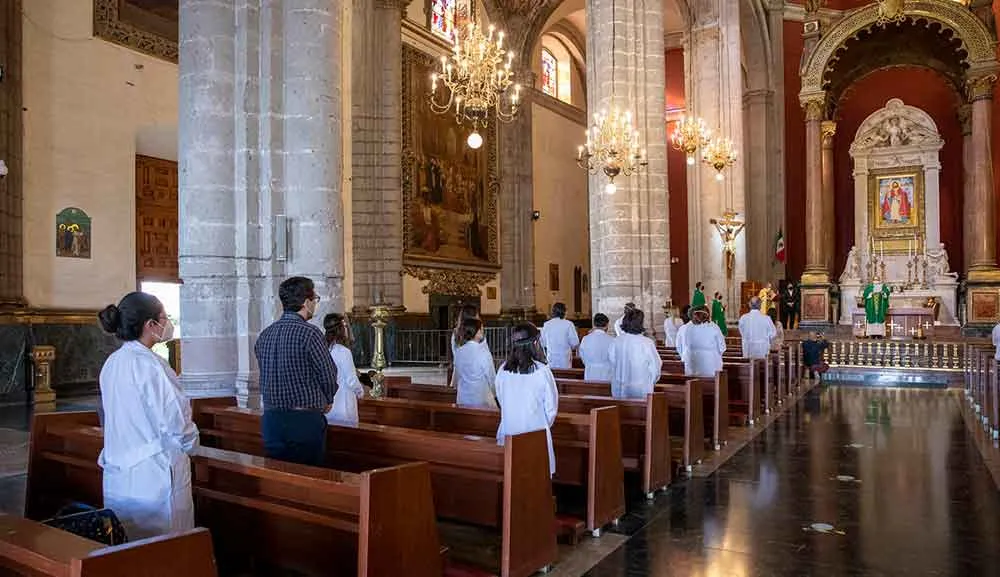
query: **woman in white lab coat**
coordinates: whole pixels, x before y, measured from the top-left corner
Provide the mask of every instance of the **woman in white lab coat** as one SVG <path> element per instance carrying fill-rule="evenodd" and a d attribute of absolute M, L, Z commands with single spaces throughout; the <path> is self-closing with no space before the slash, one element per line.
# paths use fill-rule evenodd
<path fill-rule="evenodd" d="M 506 436 L 541 430 L 545 430 L 548 444 L 550 477 L 555 471 L 555 459 L 550 429 L 558 411 L 558 392 L 553 374 L 545 362 L 545 355 L 540 344 L 540 333 L 534 325 L 527 323 L 518 325 L 513 329 L 511 350 L 505 362 L 500 366 L 496 380 L 496 393 L 501 413 L 500 425 L 497 434 L 498 444 L 503 444 Z"/>
<path fill-rule="evenodd" d="M 710 316 L 707 307 L 700 307 L 693 310 L 691 314 L 692 318 L 691 325 L 685 332 L 685 343 L 681 357 L 684 364 L 685 375 L 703 377 L 714 377 L 717 372 L 722 369 L 723 363 L 722 355 L 726 349 L 725 339 L 718 325 L 710 320 Z"/>
<path fill-rule="evenodd" d="M 675 316 L 673 308 L 668 311 L 665 321 L 664 319 L 664 345 L 669 348 L 675 348 L 677 339 L 678 329 L 685 323 L 681 319 Z"/>
<path fill-rule="evenodd" d="M 358 406 L 358 399 L 363 398 L 365 390 L 360 381 L 353 359 L 353 354 L 350 347 L 353 341 L 353 336 L 347 316 L 335 313 L 325 315 L 323 323 L 331 357 L 337 369 L 337 387 L 332 406 L 326 417 L 328 424 L 356 427 L 359 421 Z"/>
<path fill-rule="evenodd" d="M 618 336 L 608 352 L 613 368 L 612 383 L 612 396 L 616 398 L 626 398 L 645 399 L 647 394 L 653 392 L 654 386 L 660 376 L 662 361 L 654 341 L 644 335 L 644 312 L 640 309 L 635 308 L 626 311 L 622 324 L 622 334 Z"/>
<path fill-rule="evenodd" d="M 467 318 L 462 322 L 457 349 L 454 358 L 454 372 L 457 391 L 456 404 L 467 407 L 496 409 L 497 405 L 495 398 L 495 388 L 496 373 L 492 356 L 487 347 L 482 346 L 483 339 L 482 322 L 475 318 Z"/>
<path fill-rule="evenodd" d="M 552 306 L 551 318 L 543 326 L 541 332 L 541 342 L 547 356 L 549 367 L 556 369 L 567 369 L 572 367 L 573 350 L 577 348 L 580 342 L 576 327 L 571 321 L 565 319 L 566 307 L 564 303 L 558 302 Z"/>
<path fill-rule="evenodd" d="M 125 296 L 119 304 L 106 307 L 98 316 L 103 329 L 123 341 L 123 345 L 106 360 L 99 377 L 103 414 L 104 447 L 98 460 L 103 470 L 103 494 L 105 507 L 112 509 L 124 525 L 128 538 L 135 540 L 194 528 L 194 516 L 189 455 L 198 446 L 198 431 L 193 421 L 189 402 L 182 390 L 176 375 L 164 359 L 151 350 L 154 345 L 172 339 L 173 327 L 160 301 L 150 294 L 134 292 Z"/>
<path fill-rule="evenodd" d="M 469 304 L 465 304 L 460 307 L 450 340 L 451 350 L 453 362 L 453 368 L 454 370 L 454 360 L 460 345 L 459 340 L 462 324 L 467 319 L 474 319 L 481 320 L 478 309 L 473 305 Z M 484 337 L 479 343 L 480 347 L 484 349 L 487 354 L 491 354 L 487 341 Z M 457 388 L 457 383 L 455 371 L 453 370 L 450 382 L 450 387 Z"/>
<path fill-rule="evenodd" d="M 609 350 L 615 338 L 607 333 L 609 318 L 602 313 L 597 313 L 593 320 L 594 329 L 582 339 L 579 348 L 579 355 L 585 367 L 584 379 L 588 381 L 594 381 L 611 382 L 613 371 L 609 356 Z"/>

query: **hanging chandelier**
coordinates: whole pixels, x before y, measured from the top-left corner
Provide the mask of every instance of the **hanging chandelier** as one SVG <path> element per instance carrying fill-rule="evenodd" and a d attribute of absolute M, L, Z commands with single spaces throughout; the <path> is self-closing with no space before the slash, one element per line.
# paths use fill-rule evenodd
<path fill-rule="evenodd" d="M 711 139 L 705 147 L 702 156 L 702 161 L 716 170 L 716 179 L 720 181 L 724 179 L 723 171 L 734 164 L 737 159 L 737 152 L 731 139 L 717 137 Z"/>
<path fill-rule="evenodd" d="M 513 83 L 512 64 L 515 52 L 503 49 L 504 33 L 489 25 L 486 35 L 473 20 L 466 25 L 457 27 L 451 57 L 441 56 L 441 70 L 431 75 L 432 84 L 429 99 L 431 110 L 437 114 L 446 114 L 452 109 L 459 124 L 472 124 L 472 132 L 466 142 L 471 149 L 479 149 L 484 141 L 479 130 L 488 126 L 491 115 L 500 121 L 511 122 L 519 109 L 521 85 Z M 444 85 L 445 95 L 438 96 L 438 82 Z"/>
<path fill-rule="evenodd" d="M 671 135 L 670 139 L 673 149 L 686 153 L 687 164 L 693 166 L 696 162 L 698 149 L 708 144 L 711 138 L 711 131 L 702 119 L 691 116 L 682 116 Z"/>
<path fill-rule="evenodd" d="M 586 133 L 586 144 L 578 147 L 577 164 L 592 174 L 602 171 L 608 178 L 608 183 L 605 187 L 606 194 L 614 194 L 617 189 L 614 179 L 620 175 L 629 176 L 639 171 L 648 164 L 645 149 L 639 148 L 640 134 L 633 126 L 631 112 L 621 111 L 615 106 L 615 51 L 616 28 L 615 7 L 617 0 L 612 0 L 612 35 L 611 100 L 613 107 L 610 114 L 603 112 L 594 115 L 594 124 Z"/>

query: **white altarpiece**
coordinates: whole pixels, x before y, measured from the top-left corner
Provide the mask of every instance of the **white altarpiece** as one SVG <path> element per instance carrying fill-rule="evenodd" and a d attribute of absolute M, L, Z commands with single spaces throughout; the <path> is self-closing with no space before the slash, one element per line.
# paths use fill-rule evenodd
<path fill-rule="evenodd" d="M 957 275 L 951 272 L 946 247 L 940 242 L 940 208 L 939 195 L 940 151 L 944 143 L 932 118 L 924 111 L 894 98 L 888 101 L 885 107 L 873 113 L 861 124 L 850 147 L 854 168 L 855 238 L 840 279 L 841 295 L 841 324 L 851 324 L 855 312 L 864 310 L 856 304 L 874 270 L 881 276 L 884 262 L 884 282 L 894 287 L 889 307 L 915 307 L 934 297 L 940 305 L 936 324 L 957 325 Z M 908 186 L 904 218 L 897 202 L 889 209 L 887 189 L 902 190 Z M 916 282 L 907 287 L 908 280 L 924 280 L 923 259 L 912 255 L 927 260 L 926 289 Z M 873 268 L 872 255 L 877 263 Z M 912 271 L 907 265 L 914 262 Z"/>

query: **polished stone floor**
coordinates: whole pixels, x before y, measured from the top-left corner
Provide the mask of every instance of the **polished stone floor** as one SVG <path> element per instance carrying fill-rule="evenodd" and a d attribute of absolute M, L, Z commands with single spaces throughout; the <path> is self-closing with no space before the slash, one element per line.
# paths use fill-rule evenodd
<path fill-rule="evenodd" d="M 838 576 L 842 575 L 889 576 L 1000 575 L 1000 495 L 970 438 L 959 408 L 960 394 L 955 391 L 834 386 L 817 388 L 710 477 L 693 479 L 672 488 L 668 504 L 641 525 L 624 544 L 585 575 L 590 577 L 621 576 Z"/>

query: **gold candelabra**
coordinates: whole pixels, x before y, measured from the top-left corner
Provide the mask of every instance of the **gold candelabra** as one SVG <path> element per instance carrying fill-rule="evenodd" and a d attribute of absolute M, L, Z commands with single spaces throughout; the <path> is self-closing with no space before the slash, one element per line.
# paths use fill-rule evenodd
<path fill-rule="evenodd" d="M 491 115 L 500 121 L 511 122 L 519 109 L 521 85 L 513 83 L 512 64 L 515 52 L 504 50 L 504 33 L 490 24 L 485 35 L 473 20 L 466 25 L 457 27 L 451 57 L 441 56 L 441 70 L 432 74 L 432 85 L 429 100 L 431 110 L 437 114 L 444 114 L 453 109 L 458 124 L 471 123 L 473 130 L 466 142 L 471 149 L 481 148 L 483 141 L 478 129 L 488 126 Z M 444 84 L 446 95 L 438 99 L 438 83 Z M 509 98 L 505 97 L 512 85 L 513 91 Z"/>
<path fill-rule="evenodd" d="M 732 140 L 719 136 L 710 140 L 703 150 L 702 161 L 716 170 L 716 179 L 722 181 L 724 177 L 723 171 L 737 162 L 737 152 Z"/>
<path fill-rule="evenodd" d="M 670 137 L 671 144 L 674 149 L 685 153 L 688 165 L 693 166 L 696 162 L 696 157 L 698 149 L 708 144 L 711 139 L 711 131 L 702 119 L 691 116 L 682 116 Z"/>
<path fill-rule="evenodd" d="M 640 170 L 647 165 L 645 150 L 639 147 L 639 132 L 633 128 L 631 112 L 623 112 L 614 107 L 610 114 L 603 112 L 594 115 L 594 124 L 588 132 L 586 145 L 578 147 L 577 164 L 592 174 L 602 171 L 609 179 L 605 191 L 612 195 L 616 190 L 614 179 L 620 175 L 628 176 Z"/>
<path fill-rule="evenodd" d="M 384 370 L 387 365 L 385 350 L 385 329 L 391 316 L 406 309 L 381 302 L 381 298 L 377 298 L 375 304 L 368 309 L 370 315 L 371 325 L 374 330 L 375 340 L 371 366 L 373 370 L 372 379 L 372 388 L 369 395 L 374 398 L 381 398 L 384 394 Z"/>

